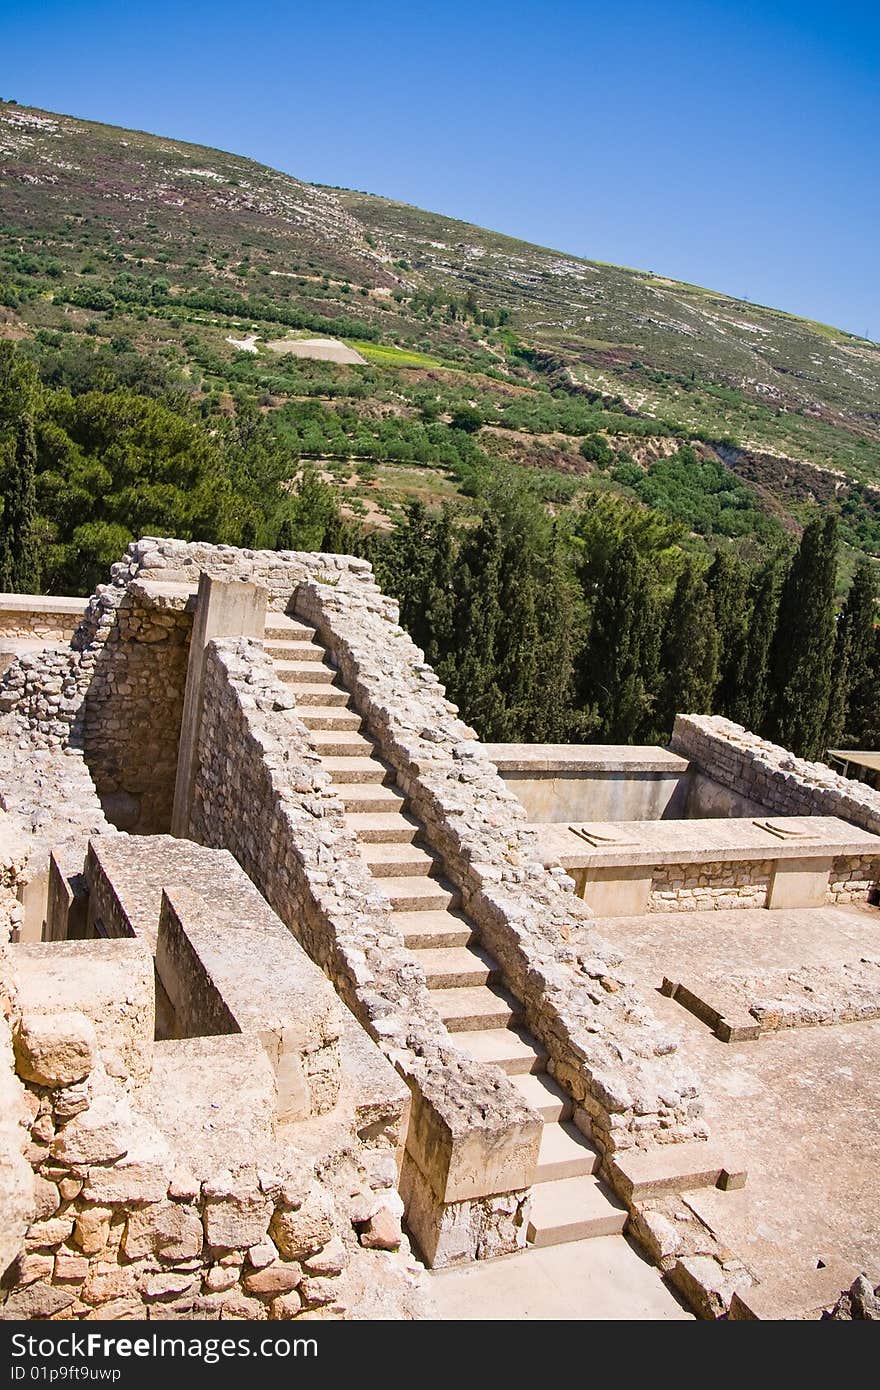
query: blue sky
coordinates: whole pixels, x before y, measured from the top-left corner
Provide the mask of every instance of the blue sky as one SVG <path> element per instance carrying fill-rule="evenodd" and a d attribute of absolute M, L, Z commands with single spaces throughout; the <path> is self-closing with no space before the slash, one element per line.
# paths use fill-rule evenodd
<path fill-rule="evenodd" d="M 609 5 L 552 0 L 528 5 L 481 0 L 398 4 L 268 0 L 126 4 L 111 0 L 0 0 L 0 97 L 224 148 L 315 181 L 366 189 L 584 256 L 649 269 L 880 337 L 880 278 L 877 273 L 880 215 L 880 8 L 873 4 L 709 0 Z"/>

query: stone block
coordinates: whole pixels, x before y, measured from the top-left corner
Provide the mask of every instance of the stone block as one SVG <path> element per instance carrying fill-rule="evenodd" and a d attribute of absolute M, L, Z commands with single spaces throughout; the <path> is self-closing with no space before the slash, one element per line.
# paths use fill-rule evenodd
<path fill-rule="evenodd" d="M 135 940 L 93 940 L 14 945 L 10 949 L 17 974 L 22 1011 L 28 1018 L 40 1014 L 55 1016 L 60 1012 L 75 1011 L 84 1015 L 93 1024 L 102 1061 L 109 1075 L 141 1085 L 149 1076 L 152 1065 L 154 1038 L 155 1002 L 153 960 L 146 946 Z"/>
<path fill-rule="evenodd" d="M 15 1036 L 16 1069 L 25 1080 L 47 1087 L 61 1087 L 83 1080 L 93 1069 L 97 1048 L 96 1032 L 91 1021 L 79 1011 L 70 1010 L 50 1014 L 24 1013 Z"/>
<path fill-rule="evenodd" d="M 334 1230 L 334 1210 L 332 1200 L 327 1192 L 314 1186 L 299 1206 L 290 1210 L 280 1209 L 274 1213 L 269 1228 L 269 1232 L 275 1244 L 286 1259 L 300 1261 L 318 1252 L 332 1238 Z"/>
<path fill-rule="evenodd" d="M 179 1203 L 164 1201 L 130 1212 L 123 1242 L 123 1249 L 127 1258 L 132 1260 L 154 1255 L 170 1262 L 194 1259 L 201 1254 L 204 1233 L 201 1219 L 193 1207 Z"/>
<path fill-rule="evenodd" d="M 616 1154 L 608 1161 L 615 1190 L 628 1204 L 665 1193 L 717 1186 L 732 1187 L 745 1185 L 746 1173 L 733 1156 L 707 1143 L 660 1144 L 648 1150 L 635 1149 Z"/>
<path fill-rule="evenodd" d="M 822 906 L 825 902 L 832 859 L 828 857 L 779 860 L 775 864 L 767 899 L 767 907 L 774 909 L 810 908 Z"/>
<path fill-rule="evenodd" d="M 849 1288 L 858 1276 L 858 1269 L 848 1262 L 835 1260 L 820 1268 L 791 1270 L 783 1277 L 737 1289 L 730 1302 L 729 1320 L 818 1320 L 824 1310 L 833 1306 L 842 1293 Z"/>
<path fill-rule="evenodd" d="M 472 1092 L 462 1076 L 460 1087 L 425 1078 L 419 1090 L 413 1092 L 406 1151 L 442 1203 L 459 1202 L 529 1187 L 534 1177 L 543 1126 L 541 1119 L 525 1105 L 509 1085 L 500 1094 L 480 1096 L 476 1086 Z"/>
<path fill-rule="evenodd" d="M 328 1110 L 338 1097 L 340 1078 L 338 1039 L 342 1030 L 341 1007 L 330 985 L 238 867 L 235 873 L 207 864 L 199 892 L 176 888 L 163 892 L 155 963 L 183 1034 L 239 1032 L 259 1037 L 276 1072 L 279 1120 L 292 1121 Z"/>

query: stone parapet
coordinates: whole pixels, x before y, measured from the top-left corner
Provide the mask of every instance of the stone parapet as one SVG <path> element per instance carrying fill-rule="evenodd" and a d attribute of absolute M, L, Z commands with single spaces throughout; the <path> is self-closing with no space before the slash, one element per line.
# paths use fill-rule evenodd
<path fill-rule="evenodd" d="M 456 1049 L 430 998 L 423 973 L 392 922 L 390 904 L 362 858 L 355 835 L 346 825 L 344 809 L 294 708 L 292 695 L 278 680 L 261 644 L 245 639 L 209 643 L 206 653 L 203 708 L 189 834 L 201 843 L 229 848 L 274 909 L 334 982 L 340 994 L 407 1081 L 412 1095 L 412 1111 L 402 1183 L 430 1189 L 434 1197 L 420 1208 L 426 1224 L 413 1228 L 428 1259 L 442 1264 L 454 1244 L 455 1258 L 504 1253 L 524 1244 L 523 1197 L 535 1168 L 541 1124 L 500 1070 L 477 1063 Z M 467 1251 L 446 1237 L 465 1224 L 470 1233 Z M 498 1209 L 501 1196 L 509 1210 Z"/>
<path fill-rule="evenodd" d="M 325 585 L 304 582 L 297 592 L 296 613 L 316 625 L 384 758 L 393 766 L 399 787 L 426 828 L 428 840 L 458 889 L 488 951 L 499 961 L 506 985 L 523 1004 L 527 1025 L 549 1050 L 549 1070 L 576 1100 L 579 1121 L 608 1154 L 620 1148 L 701 1137 L 706 1133 L 696 1081 L 676 1057 L 677 1039 L 659 1025 L 620 970 L 620 958 L 595 931 L 588 910 L 572 895 L 570 878 L 561 870 L 547 871 L 538 857 L 535 832 L 525 826 L 525 811 L 505 785 L 471 729 L 461 721 L 419 648 L 371 596 L 345 593 Z"/>
<path fill-rule="evenodd" d="M 796 816 L 836 816 L 874 834 L 880 834 L 880 792 L 835 773 L 825 764 L 796 757 L 785 749 L 746 730 L 741 726 L 718 716 L 678 715 L 675 721 L 670 748 L 688 759 L 716 782 L 777 814 Z M 877 887 L 876 875 L 872 886 Z"/>

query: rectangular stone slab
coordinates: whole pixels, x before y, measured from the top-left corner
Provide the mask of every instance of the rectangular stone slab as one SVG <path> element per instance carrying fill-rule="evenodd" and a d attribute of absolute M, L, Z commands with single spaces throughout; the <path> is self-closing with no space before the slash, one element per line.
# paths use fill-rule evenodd
<path fill-rule="evenodd" d="M 735 1156 L 706 1143 L 684 1143 L 657 1146 L 650 1150 L 630 1150 L 614 1156 L 610 1161 L 616 1188 L 627 1201 L 634 1201 L 668 1192 L 679 1192 L 704 1187 L 721 1186 L 727 1188 L 742 1187 L 746 1180 L 746 1171 Z"/>

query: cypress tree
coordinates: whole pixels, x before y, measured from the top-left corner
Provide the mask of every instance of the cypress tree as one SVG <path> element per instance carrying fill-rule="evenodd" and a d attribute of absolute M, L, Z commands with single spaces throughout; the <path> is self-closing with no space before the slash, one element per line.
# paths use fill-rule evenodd
<path fill-rule="evenodd" d="M 705 577 L 705 583 L 713 604 L 714 622 L 718 637 L 718 680 L 712 703 L 712 711 L 731 718 L 740 680 L 740 664 L 749 624 L 750 615 L 748 574 L 744 567 L 730 552 L 718 549 Z"/>
<path fill-rule="evenodd" d="M 767 735 L 799 756 L 816 759 L 824 752 L 826 727 L 832 692 L 835 628 L 834 601 L 836 567 L 837 518 L 833 513 L 808 523 L 783 585 L 770 659 L 771 703 L 766 725 Z"/>
<path fill-rule="evenodd" d="M 452 661 L 441 663 L 439 673 L 465 717 L 473 723 L 481 737 L 488 741 L 504 741 L 508 731 L 504 696 L 498 682 L 499 640 L 504 617 L 500 601 L 500 584 L 503 553 L 500 529 L 492 514 L 485 514 L 478 526 L 467 533 L 461 543 L 454 581 L 455 594 L 452 639 Z"/>
<path fill-rule="evenodd" d="M 769 658 L 777 621 L 781 578 L 778 560 L 774 557 L 753 575 L 749 587 L 748 618 L 732 663 L 732 687 L 728 709 L 724 711 L 731 719 L 752 731 L 759 731 L 765 724 L 769 698 Z"/>
<path fill-rule="evenodd" d="M 719 638 L 715 615 L 715 605 L 706 584 L 694 565 L 689 563 L 680 575 L 666 616 L 661 647 L 661 664 L 663 672 L 659 713 L 665 734 L 670 734 L 676 713 L 710 713 L 718 677 Z"/>
<path fill-rule="evenodd" d="M 639 740 L 650 726 L 652 717 L 653 674 L 656 668 L 657 646 L 656 604 L 647 569 L 632 541 L 626 538 L 611 554 L 596 595 L 588 639 L 580 655 L 578 666 L 581 700 L 593 711 L 593 722 L 600 740 L 613 743 L 631 743 Z"/>
<path fill-rule="evenodd" d="M 876 583 L 873 564 L 866 558 L 857 568 L 838 622 L 835 650 L 835 678 L 843 694 L 839 727 L 830 726 L 828 742 L 831 747 L 839 742 L 847 748 L 864 748 L 873 746 L 866 741 L 877 722 L 878 691 L 874 661 L 876 646 L 875 623 L 877 599 Z M 845 684 L 840 678 L 841 661 L 845 661 Z"/>
<path fill-rule="evenodd" d="M 0 465 L 2 469 L 2 489 L 3 511 L 0 527 L 0 589 L 10 592 L 34 592 L 39 588 L 40 570 L 35 530 L 36 514 L 36 468 L 37 456 L 35 420 L 39 392 L 35 369 L 17 356 L 12 343 L 0 343 Z"/>

